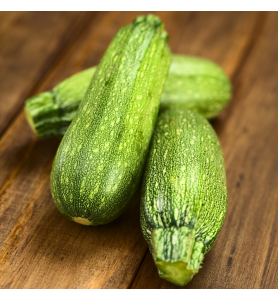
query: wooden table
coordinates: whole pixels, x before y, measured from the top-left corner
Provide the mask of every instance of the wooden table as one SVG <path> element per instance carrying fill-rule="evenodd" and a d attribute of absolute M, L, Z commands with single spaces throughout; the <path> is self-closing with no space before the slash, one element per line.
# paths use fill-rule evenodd
<path fill-rule="evenodd" d="M 132 21 L 140 12 L 70 12 L 64 13 L 26 12 L 0 13 L 0 235 L 0 288 L 179 288 L 164 280 L 160 279 L 139 227 L 139 192 L 124 214 L 115 221 L 105 226 L 87 227 L 71 222 L 56 209 L 50 193 L 49 178 L 52 162 L 60 140 L 56 138 L 38 140 L 27 124 L 23 110 L 24 101 L 31 96 L 50 89 L 63 79 L 75 73 L 98 63 L 114 35 L 120 27 Z M 212 249 L 205 257 L 202 269 L 185 288 L 278 288 L 278 136 L 278 14 L 263 12 L 222 13 L 158 12 L 158 16 L 163 20 L 170 37 L 169 43 L 173 53 L 202 56 L 214 61 L 223 67 L 233 82 L 233 98 L 231 103 L 221 115 L 212 121 L 223 148 L 226 166 L 228 190 L 228 210 L 224 225 Z"/>

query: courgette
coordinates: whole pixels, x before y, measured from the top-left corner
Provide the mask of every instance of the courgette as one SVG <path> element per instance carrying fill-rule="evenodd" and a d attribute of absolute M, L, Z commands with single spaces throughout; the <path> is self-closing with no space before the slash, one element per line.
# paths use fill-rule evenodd
<path fill-rule="evenodd" d="M 231 85 L 229 80 L 225 73 L 219 66 L 212 62 L 202 58 L 180 55 L 172 55 L 172 60 L 161 99 L 160 110 L 176 107 L 187 109 L 188 108 L 197 111 L 206 117 L 211 118 L 217 116 L 230 100 L 231 96 Z M 80 102 L 84 97 L 96 68 L 96 66 L 74 75 L 61 82 L 50 92 L 45 92 L 26 100 L 25 109 L 28 121 L 35 133 L 40 137 L 59 135 L 63 135 L 76 113 Z"/>
<path fill-rule="evenodd" d="M 29 98 L 25 103 L 25 112 L 28 122 L 33 130 L 39 137 L 54 136 L 60 136 L 64 134 L 77 112 L 81 100 L 83 99 L 97 67 L 93 67 L 76 74 L 64 80 L 60 83 L 51 91 L 43 92 L 36 96 Z"/>
<path fill-rule="evenodd" d="M 208 119 L 210 119 L 218 115 L 226 106 L 231 98 L 231 85 L 229 80 L 224 71 L 219 66 L 212 62 L 203 58 L 179 55 L 175 55 L 172 60 L 167 79 L 165 85 L 161 100 L 160 111 L 172 108 L 187 109 L 194 110 L 201 114 Z"/>
<path fill-rule="evenodd" d="M 159 18 L 152 15 L 137 17 L 134 22 L 120 29 L 109 46 L 98 66 L 84 99 L 82 100 L 77 113 L 61 141 L 52 166 L 51 177 L 51 190 L 56 207 L 66 216 L 77 223 L 87 225 L 97 225 L 109 223 L 120 215 L 126 207 L 137 189 L 141 176 L 148 148 L 156 121 L 163 87 L 170 64 L 171 54 L 167 42 L 168 37 Z"/>
<path fill-rule="evenodd" d="M 143 179 L 140 215 L 142 232 L 148 244 L 159 273 L 160 277 L 178 285 L 185 285 L 198 272 L 205 253 L 211 248 L 223 224 L 227 207 L 227 191 L 224 161 L 221 146 L 215 133 L 208 121 L 198 113 L 190 110 L 169 109 L 159 115 L 150 148 L 150 152 L 147 160 L 145 172 Z"/>

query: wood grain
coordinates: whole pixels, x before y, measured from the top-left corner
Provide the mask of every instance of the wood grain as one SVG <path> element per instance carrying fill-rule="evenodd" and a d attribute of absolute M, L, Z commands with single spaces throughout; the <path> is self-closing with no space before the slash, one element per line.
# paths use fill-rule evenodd
<path fill-rule="evenodd" d="M 166 27 L 170 34 L 169 43 L 173 53 L 177 53 L 204 57 L 217 63 L 224 68 L 228 76 L 232 76 L 241 63 L 241 60 L 253 39 L 259 29 L 255 26 L 263 16 L 261 13 L 241 12 L 191 12 L 189 17 L 185 18 L 182 12 L 174 12 L 170 15 L 165 13 L 168 17 L 167 21 L 162 15 L 162 20 L 165 21 Z"/>
<path fill-rule="evenodd" d="M 127 210 L 120 218 L 108 225 L 89 228 L 73 223 L 60 214 L 53 203 L 49 187 L 49 177 L 52 161 L 59 143 L 58 139 L 38 140 L 28 127 L 23 112 L 12 122 L 0 141 L 0 222 L 1 226 L 0 255 L 0 288 L 129 288 L 142 288 L 175 287 L 158 277 L 153 262 L 141 233 L 139 223 L 138 194 Z M 248 207 L 244 198 L 254 194 L 249 191 L 255 187 L 250 183 L 247 187 L 244 194 L 236 194 L 243 188 L 233 187 L 235 178 L 242 187 L 248 177 L 238 169 L 242 166 L 243 160 L 237 161 L 234 152 L 239 154 L 241 148 L 235 145 L 236 137 L 250 150 L 245 140 L 249 134 L 233 129 L 238 119 L 244 123 L 244 115 L 240 112 L 245 107 L 249 79 L 241 83 L 243 74 L 254 77 L 253 71 L 260 78 L 260 74 L 250 66 L 254 63 L 248 55 L 251 49 L 253 58 L 255 40 L 260 37 L 261 50 L 265 47 L 261 41 L 262 13 L 203 13 L 159 12 L 158 14 L 165 23 L 170 36 L 170 45 L 173 52 L 204 56 L 219 63 L 232 78 L 240 70 L 235 79 L 235 105 L 231 105 L 215 125 L 224 149 L 227 171 L 229 199 L 240 200 L 245 214 Z M 45 65 L 49 71 L 35 86 L 32 91 L 28 87 L 30 95 L 49 89 L 66 77 L 78 71 L 98 63 L 114 35 L 120 27 L 132 21 L 139 12 L 112 12 L 110 13 L 97 13 L 80 34 L 73 39 L 58 60 L 49 62 L 44 58 Z M 229 222 L 240 231 L 238 221 L 245 222 L 242 218 L 244 214 L 237 211 L 241 216 L 240 220 L 234 213 L 231 218 L 231 209 L 236 209 L 230 201 L 227 219 L 215 246 L 206 256 L 204 266 L 196 277 L 187 287 L 220 287 L 220 282 L 214 282 L 216 268 L 211 265 L 216 262 L 223 267 L 222 275 L 236 264 L 234 257 L 246 237 L 243 232 L 237 234 L 243 236 L 237 240 L 234 234 L 230 244 L 225 238 L 229 229 Z M 226 276 L 225 286 L 235 286 L 239 284 L 234 277 Z M 266 274 L 272 274 L 274 267 L 270 262 L 272 257 L 277 258 L 271 251 Z M 267 21 L 276 26 L 275 15 Z M 241 67 L 247 58 L 249 67 Z M 275 225 L 272 230 L 272 236 L 276 232 Z M 236 110 L 239 105 L 243 106 L 239 112 Z M 27 91 L 26 85 L 22 84 L 22 89 Z M 272 280 L 269 276 L 264 285 Z M 273 153 L 269 149 L 266 155 Z M 254 117 L 249 114 L 251 122 Z M 247 272 L 250 265 L 246 264 Z M 273 189 L 272 197 L 276 195 Z M 23 101 L 18 97 L 16 101 Z M 259 107 L 255 106 L 253 112 Z M 270 233 L 265 229 L 264 233 Z"/>
<path fill-rule="evenodd" d="M 0 110 L 0 137 L 23 104 L 25 100 L 46 72 L 52 65 L 69 41 L 77 36 L 86 24 L 89 16 L 87 13 L 75 12 L 54 12 L 50 13 L 44 12 L 2 12 L 2 16 L 0 23 L 0 89 L 1 93 Z"/>
<path fill-rule="evenodd" d="M 223 148 L 226 166 L 228 189 L 228 209 L 225 222 L 213 248 L 205 257 L 203 267 L 195 277 L 185 288 L 278 288 L 277 268 L 278 252 L 277 248 L 278 236 L 277 214 L 278 210 L 278 161 L 277 157 L 278 143 L 275 129 L 278 125 L 277 113 L 278 109 L 277 97 L 278 93 L 277 85 L 278 67 L 274 62 L 278 52 L 278 43 L 275 29 L 278 25 L 278 13 L 271 13 L 261 34 L 254 46 L 235 82 L 235 101 L 228 109 L 227 117 L 221 127 L 215 126 Z M 151 256 L 149 253 L 133 284 L 133 288 L 177 288 L 177 287 L 159 278 L 153 265 Z M 150 278 L 153 278 L 150 285 Z"/>

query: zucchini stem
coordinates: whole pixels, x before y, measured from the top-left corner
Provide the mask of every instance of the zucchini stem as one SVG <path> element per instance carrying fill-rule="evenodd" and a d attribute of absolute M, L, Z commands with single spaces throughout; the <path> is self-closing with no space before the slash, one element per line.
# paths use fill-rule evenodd
<path fill-rule="evenodd" d="M 152 230 L 152 239 L 153 257 L 156 265 L 159 271 L 159 275 L 160 277 L 180 286 L 187 284 L 198 271 L 204 256 L 204 246 L 203 242 L 195 240 L 195 230 L 184 226 L 179 228 L 174 227 L 166 228 L 160 228 Z"/>

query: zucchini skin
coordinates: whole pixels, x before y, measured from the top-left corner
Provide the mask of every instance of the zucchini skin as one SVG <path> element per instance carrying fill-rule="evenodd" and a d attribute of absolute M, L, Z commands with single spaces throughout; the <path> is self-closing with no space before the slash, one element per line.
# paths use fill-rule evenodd
<path fill-rule="evenodd" d="M 227 207 L 227 191 L 224 161 L 221 146 L 213 129 L 207 120 L 199 114 L 190 110 L 169 109 L 159 115 L 152 140 L 144 174 L 140 212 L 141 228 L 159 271 L 160 276 L 178 285 L 185 285 L 198 271 L 204 255 L 212 246 L 223 224 Z"/>
<path fill-rule="evenodd" d="M 202 58 L 182 55 L 172 55 L 172 60 L 161 98 L 160 109 L 162 111 L 166 109 L 173 108 L 191 109 L 198 112 L 207 118 L 211 118 L 217 116 L 225 107 L 231 98 L 231 84 L 228 78 L 222 69 L 217 65 L 212 62 Z M 36 134 L 40 137 L 63 135 L 77 112 L 80 102 L 84 97 L 96 68 L 97 67 L 93 67 L 84 71 L 78 73 L 66 79 L 56 86 L 53 91 L 40 94 L 27 100 L 25 106 L 25 111 L 30 125 Z"/>
<path fill-rule="evenodd" d="M 104 55 L 95 73 L 85 97 L 81 102 L 77 114 L 63 138 L 59 147 L 52 166 L 51 177 L 51 190 L 56 207 L 66 216 L 77 223 L 85 225 L 97 225 L 109 223 L 118 217 L 129 203 L 138 187 L 148 148 L 157 117 L 160 100 L 164 84 L 170 64 L 171 55 L 167 42 L 168 37 L 163 28 L 163 23 L 156 17 L 151 15 L 136 18 L 134 22 L 120 29 L 114 38 Z"/>
<path fill-rule="evenodd" d="M 33 131 L 40 137 L 53 136 L 60 136 L 64 135 L 68 127 L 76 114 L 81 101 L 84 97 L 90 83 L 97 67 L 91 67 L 72 76 L 64 80 L 60 83 L 51 91 L 44 92 L 27 100 L 25 104 L 25 111 L 28 122 Z"/>
<path fill-rule="evenodd" d="M 231 98 L 232 89 L 231 84 L 226 74 L 219 66 L 212 62 L 203 58 L 179 55 L 174 55 L 171 64 L 161 100 L 160 111 L 172 108 L 189 109 L 196 111 L 208 119 L 215 117 L 226 107 Z"/>

